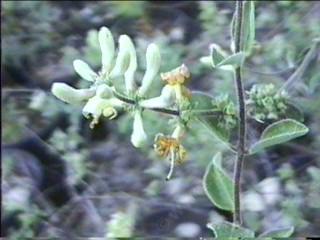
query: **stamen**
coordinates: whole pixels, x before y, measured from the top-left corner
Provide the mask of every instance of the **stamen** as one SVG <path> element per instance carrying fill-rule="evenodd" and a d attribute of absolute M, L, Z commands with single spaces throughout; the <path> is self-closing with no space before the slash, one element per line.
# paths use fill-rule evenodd
<path fill-rule="evenodd" d="M 170 168 L 169 172 L 166 178 L 166 181 L 169 181 L 170 180 L 173 173 L 175 160 L 175 151 L 172 149 L 171 151 Z"/>

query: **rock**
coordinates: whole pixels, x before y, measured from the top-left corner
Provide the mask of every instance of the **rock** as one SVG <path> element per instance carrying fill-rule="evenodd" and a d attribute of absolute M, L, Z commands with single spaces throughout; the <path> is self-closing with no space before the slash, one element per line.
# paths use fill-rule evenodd
<path fill-rule="evenodd" d="M 200 226 L 198 224 L 191 222 L 186 222 L 179 224 L 175 229 L 175 233 L 178 237 L 187 238 L 194 238 L 198 236 L 200 234 L 201 230 Z"/>

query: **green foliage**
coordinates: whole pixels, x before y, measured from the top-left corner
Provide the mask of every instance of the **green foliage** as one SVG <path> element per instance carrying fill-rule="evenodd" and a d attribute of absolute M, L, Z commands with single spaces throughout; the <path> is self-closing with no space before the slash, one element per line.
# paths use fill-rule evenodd
<path fill-rule="evenodd" d="M 251 53 L 255 38 L 255 2 L 253 1 L 245 1 L 244 4 L 243 9 L 244 7 L 243 14 L 243 26 L 241 40 L 242 38 L 240 49 L 246 53 L 246 55 L 250 55 Z"/>
<path fill-rule="evenodd" d="M 248 112 L 249 116 L 260 122 L 263 122 L 269 120 L 277 120 L 283 117 L 287 113 L 289 98 L 288 93 L 284 91 L 278 92 L 274 84 L 254 84 L 248 93 L 248 99 L 246 103 L 248 107 Z"/>
<path fill-rule="evenodd" d="M 54 23 L 58 21 L 59 14 L 59 10 L 42 1 L 4 1 L 2 4 L 3 21 L 1 25 L 2 27 L 1 31 L 4 37 L 3 37 L 1 45 L 3 57 L 2 61 L 7 64 L 18 66 L 22 66 L 26 57 L 31 64 L 37 61 L 36 57 L 52 47 L 53 41 L 57 36 L 54 30 Z"/>
<path fill-rule="evenodd" d="M 211 132 L 217 137 L 224 142 L 228 143 L 231 131 L 236 125 L 236 120 L 237 120 L 235 107 L 233 102 L 229 99 L 228 95 L 221 95 L 215 98 L 214 98 L 209 95 L 199 92 L 193 92 L 191 101 L 192 107 L 192 111 L 195 115 L 198 120 Z"/>
<path fill-rule="evenodd" d="M 307 187 L 308 188 L 307 193 L 308 193 L 307 198 L 307 204 L 312 208 L 316 209 L 320 209 L 320 205 L 319 201 L 314 200 L 320 198 L 320 193 L 318 190 L 320 187 L 320 168 L 312 166 L 307 169 L 307 171 L 309 176 L 311 180 Z"/>
<path fill-rule="evenodd" d="M 94 29 L 92 29 L 87 32 L 85 40 L 85 45 L 81 48 L 76 48 L 72 46 L 67 46 L 63 47 L 61 51 L 62 51 L 63 55 L 60 61 L 65 65 L 68 66 L 72 66 L 72 63 L 74 59 L 79 58 L 83 53 L 83 57 L 87 60 L 89 64 L 96 67 L 100 65 L 101 59 L 101 55 L 99 46 L 97 45 L 98 39 L 98 31 Z"/>
<path fill-rule="evenodd" d="M 293 233 L 294 231 L 294 227 L 287 227 L 285 228 L 281 228 L 273 230 L 268 231 L 259 235 L 259 239 L 260 237 L 263 238 L 286 238 L 290 237 Z"/>
<path fill-rule="evenodd" d="M 146 2 L 144 1 L 110 1 L 110 6 L 112 10 L 112 12 L 120 16 L 118 17 L 133 19 L 137 18 L 142 17 L 145 12 Z"/>
<path fill-rule="evenodd" d="M 211 162 L 208 166 L 206 170 L 205 174 L 203 178 L 203 187 L 207 197 L 211 200 L 213 204 L 219 208 L 230 211 L 234 210 L 233 184 L 230 178 L 224 171 L 221 166 L 221 157 L 222 159 L 221 153 L 217 153 L 213 158 Z"/>
<path fill-rule="evenodd" d="M 227 53 L 222 50 L 221 47 L 215 44 L 211 44 L 210 49 L 210 56 L 205 56 L 201 58 L 200 57 L 200 61 L 206 65 L 219 69 L 232 71 L 236 68 L 243 65 L 245 57 L 245 53 L 244 52 L 240 52 L 232 54 L 233 55 L 228 56 Z"/>
<path fill-rule="evenodd" d="M 9 238 L 8 239 L 16 240 L 17 239 L 33 239 L 37 237 L 37 231 L 41 225 L 42 222 L 46 220 L 47 216 L 47 214 L 40 209 L 35 205 L 30 206 L 32 207 L 26 208 L 22 208 L 18 206 L 5 206 L 10 208 L 11 209 L 6 209 L 9 213 L 12 211 L 18 212 L 18 223 L 20 227 L 15 231 L 11 233 Z"/>
<path fill-rule="evenodd" d="M 110 220 L 107 224 L 107 233 L 105 237 L 109 239 L 112 238 L 131 238 L 133 234 L 134 227 L 136 216 L 136 206 L 134 205 L 130 205 L 130 207 L 126 210 L 128 211 L 119 211 L 113 214 L 112 215 Z"/>
<path fill-rule="evenodd" d="M 213 224 L 208 224 L 207 227 L 213 231 L 214 235 L 215 238 L 220 239 L 234 239 L 232 238 L 239 239 L 243 239 L 254 238 L 254 232 L 248 229 L 244 228 L 232 223 L 226 222 L 221 222 L 223 223 Z"/>
<path fill-rule="evenodd" d="M 283 143 L 304 135 L 309 131 L 307 127 L 303 124 L 292 119 L 284 119 L 286 120 L 281 120 L 270 125 L 264 130 L 261 136 L 259 141 L 257 142 L 251 147 L 250 152 L 252 154 L 256 153 L 266 148 L 279 144 Z"/>
<path fill-rule="evenodd" d="M 223 31 L 225 26 L 228 22 L 228 19 L 227 14 L 220 11 L 219 10 L 217 6 L 217 2 L 211 1 L 199 1 L 198 4 L 199 4 L 200 12 L 199 17 L 198 17 L 201 23 L 202 29 L 203 29 L 205 34 L 209 35 L 210 38 L 214 38 Z M 220 16 L 218 17 L 214 17 L 218 15 Z"/>
<path fill-rule="evenodd" d="M 307 133 L 308 129 L 302 124 L 293 120 L 303 121 L 302 112 L 297 108 L 296 103 L 303 105 L 303 109 L 308 115 L 308 126 L 317 133 L 317 112 L 319 108 L 319 98 L 317 94 L 319 86 L 318 61 L 317 52 L 312 45 L 313 55 L 309 63 L 313 69 L 306 68 L 297 68 L 295 78 L 289 78 L 287 83 L 291 83 L 290 79 L 295 79 L 296 89 L 302 98 L 289 98 L 287 93 L 276 88 L 283 80 L 283 76 L 287 76 L 283 69 L 294 67 L 300 62 L 302 67 L 304 60 L 299 54 L 309 40 L 319 34 L 319 26 L 309 12 L 312 7 L 306 3 L 295 4 L 281 1 L 271 5 L 256 2 L 258 13 L 254 20 L 254 1 L 245 1 L 244 23 L 242 47 L 243 52 L 229 55 L 214 47 L 210 55 L 201 60 L 217 70 L 212 78 L 212 72 L 200 68 L 198 75 L 192 70 L 192 78 L 200 83 L 192 83 L 194 87 L 199 87 L 217 93 L 229 91 L 232 85 L 230 70 L 243 64 L 245 56 L 251 54 L 254 47 L 255 55 L 246 60 L 244 75 L 248 85 L 255 81 L 259 82 L 248 93 L 247 111 L 249 116 L 265 124 L 280 120 L 266 128 L 259 141 L 252 146 L 251 153 L 255 153 L 273 145 L 282 143 Z M 222 147 L 212 139 L 208 132 L 212 133 L 219 139 L 228 144 L 232 140 L 233 132 L 238 124 L 236 107 L 226 94 L 210 96 L 204 93 L 193 92 L 190 109 L 186 109 L 179 117 L 195 117 L 198 121 L 188 122 L 188 137 L 184 140 L 190 152 L 190 159 L 198 159 L 187 166 L 206 163 L 212 153 Z M 167 71 L 181 64 L 185 58 L 188 64 L 199 56 L 199 42 L 209 43 L 213 40 L 225 46 L 225 26 L 229 19 L 229 3 L 209 2 L 199 2 L 200 10 L 199 19 L 202 28 L 205 32 L 200 42 L 197 37 L 191 45 L 172 44 L 169 37 L 165 34 L 153 31 L 151 35 L 159 45 L 163 60 L 160 72 Z M 282 202 L 284 220 L 289 219 L 301 229 L 306 217 L 296 206 L 303 203 L 313 209 L 319 208 L 318 202 L 313 200 L 319 198 L 319 169 L 316 165 L 308 168 L 308 175 L 303 174 L 305 179 L 297 176 L 296 170 L 286 165 L 280 173 L 280 178 L 291 183 L 284 186 L 285 190 L 303 188 L 307 194 L 289 191 L 294 198 Z M 88 152 L 79 146 L 85 142 L 77 134 L 78 128 L 68 128 L 66 133 L 57 130 L 49 141 L 67 161 L 70 175 L 78 180 L 84 176 L 88 166 L 85 160 L 88 156 Z M 223 185 L 232 186 L 232 182 L 221 168 L 221 156 L 215 155 L 215 161 L 209 164 L 206 174 L 208 181 L 206 193 L 214 204 L 230 210 L 232 201 L 222 196 L 233 191 L 223 189 Z M 98 31 L 93 29 L 87 32 L 83 47 L 66 46 L 62 48 L 64 65 L 71 65 L 73 59 L 80 57 L 87 60 L 96 70 L 102 60 L 98 44 Z M 109 15 L 133 20 L 144 17 L 148 2 L 122 3 L 110 2 L 104 4 Z M 149 138 L 162 131 L 168 136 L 179 120 L 173 117 L 165 117 L 159 120 L 159 115 L 143 111 L 144 126 Z M 47 95 L 36 95 L 30 107 L 46 117 L 53 117 L 61 108 L 79 119 L 79 109 L 53 101 L 49 104 Z M 129 214 L 118 211 L 108 225 L 108 237 L 132 237 L 134 222 Z M 38 51 L 19 39 L 19 47 L 12 38 L 6 38 L 3 49 L 16 47 L 24 51 L 12 50 L 4 51 L 5 61 L 13 61 L 29 56 Z M 251 231 L 227 223 L 220 226 L 210 225 L 216 237 L 223 238 L 231 237 L 238 238 L 247 238 L 255 236 Z M 139 64 L 135 78 L 139 86 L 142 82 L 142 74 L 146 70 L 145 57 L 146 42 L 150 40 L 140 39 L 136 38 L 138 62 L 144 64 Z M 137 101 L 132 107 L 128 107 L 129 114 L 123 114 L 116 122 L 120 132 L 126 137 L 132 133 L 132 112 L 138 106 Z M 164 84 L 159 75 L 145 97 L 157 95 Z M 264 234 L 269 237 L 279 237 L 289 235 L 291 228 L 283 230 L 276 230 Z M 13 123 L 6 129 L 5 138 L 16 138 L 18 128 Z M 35 45 L 43 45 L 40 49 L 45 49 L 49 46 L 41 32 L 37 34 Z M 30 1 L 29 6 L 23 6 L 24 12 L 37 12 L 38 6 Z M 22 6 L 4 2 L 5 11 Z M 255 24 L 258 30 L 260 45 L 255 42 Z M 262 74 L 259 71 L 273 72 L 280 68 L 282 73 Z M 152 152 L 145 147 L 141 150 L 153 158 Z M 122 88 L 122 77 L 114 81 Z M 310 149 L 305 149 L 305 153 L 317 148 L 316 142 Z M 89 82 L 82 82 L 77 86 L 88 87 Z M 199 125 L 204 125 L 208 131 L 200 130 Z M 196 69 L 198 64 L 191 64 L 190 69 Z M 78 121 L 72 119 L 72 125 L 79 125 Z M 261 216 L 257 213 L 253 219 L 259 220 Z M 265 81 L 276 83 L 274 84 L 259 84 Z M 14 117 L 23 123 L 21 115 Z M 296 94 L 292 91 L 287 91 L 292 97 Z M 202 148 L 210 142 L 211 148 Z M 254 71 L 258 72 L 258 77 L 252 76 Z M 37 30 L 35 22 L 31 27 Z M 43 17 L 39 23 L 46 22 Z M 132 23 L 132 29 L 138 27 Z M 223 161 L 230 165 L 232 161 Z M 19 30 L 12 34 L 19 35 Z M 257 229 L 263 224 L 259 222 Z M 298 16 L 303 16 L 303 22 Z M 286 89 L 286 83 L 281 89 Z M 53 14 L 46 14 L 49 18 Z M 232 92 L 231 97 L 237 95 Z M 150 140 L 147 145 L 152 145 Z M 53 32 L 51 26 L 49 32 Z M 313 121 L 315 125 L 309 125 Z M 254 65 L 256 69 L 250 67 Z"/>
<path fill-rule="evenodd" d="M 255 5 L 254 1 L 244 1 L 243 5 L 242 20 L 242 24 L 240 32 L 240 37 L 241 39 L 240 44 L 240 48 L 239 50 L 244 52 L 246 56 L 250 55 L 254 44 L 255 36 Z M 236 23 L 237 19 L 236 18 L 236 13 L 234 13 L 231 23 L 231 48 L 234 53 L 235 49 L 236 33 L 236 28 L 238 27 L 238 23 Z"/>

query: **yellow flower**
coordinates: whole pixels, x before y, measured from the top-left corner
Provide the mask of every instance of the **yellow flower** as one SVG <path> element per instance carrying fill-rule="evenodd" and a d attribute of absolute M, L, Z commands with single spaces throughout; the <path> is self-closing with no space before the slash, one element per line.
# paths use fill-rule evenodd
<path fill-rule="evenodd" d="M 185 64 L 183 64 L 177 68 L 165 73 L 161 73 L 161 76 L 162 80 L 166 82 L 168 86 L 172 87 L 175 91 L 176 95 L 176 99 L 177 99 L 179 103 L 181 100 L 185 98 L 190 99 L 191 97 L 191 92 L 184 86 L 188 81 L 190 78 L 190 73 L 188 69 Z"/>
<path fill-rule="evenodd" d="M 161 73 L 161 77 L 163 81 L 165 81 L 170 85 L 182 84 L 186 83 L 187 79 L 188 81 L 190 77 L 190 73 L 188 69 L 185 64 L 183 64 L 177 68 L 165 73 Z"/>

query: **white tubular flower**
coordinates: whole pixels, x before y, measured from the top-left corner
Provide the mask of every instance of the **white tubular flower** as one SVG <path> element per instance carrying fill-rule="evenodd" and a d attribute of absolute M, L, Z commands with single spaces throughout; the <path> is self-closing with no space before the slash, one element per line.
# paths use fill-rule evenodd
<path fill-rule="evenodd" d="M 116 117 L 117 116 L 117 112 L 115 108 L 116 107 L 121 107 L 123 106 L 123 102 L 118 99 L 114 98 L 107 99 L 101 98 L 102 97 L 96 95 L 88 100 L 82 111 L 83 115 L 88 119 L 91 115 L 93 119 L 90 125 L 90 128 L 93 128 L 95 124 L 97 124 L 101 115 L 102 115 L 110 119 L 112 119 Z"/>
<path fill-rule="evenodd" d="M 170 107 L 175 104 L 176 94 L 175 96 L 175 91 L 171 86 L 167 85 L 162 89 L 161 95 L 157 97 L 145 100 L 140 101 L 139 105 L 146 108 L 163 108 Z"/>
<path fill-rule="evenodd" d="M 111 67 L 115 52 L 115 47 L 114 40 L 112 34 L 108 28 L 106 27 L 101 27 L 99 32 L 98 37 L 102 55 L 102 66 L 103 72 L 109 72 L 109 71 Z"/>
<path fill-rule="evenodd" d="M 124 75 L 125 71 L 128 69 L 130 60 L 130 54 L 127 47 L 127 39 L 126 35 L 121 35 L 119 38 L 118 43 L 119 41 L 119 49 L 116 61 L 114 66 L 111 72 L 110 73 L 110 78 L 116 78 L 120 76 Z"/>
<path fill-rule="evenodd" d="M 134 75 L 137 68 L 137 60 L 136 51 L 133 43 L 130 37 L 126 35 L 122 35 L 125 43 L 125 48 L 127 48 L 130 56 L 130 60 L 129 65 L 124 75 L 125 77 L 125 82 L 127 93 L 129 93 L 133 92 L 136 88 L 135 80 L 134 79 Z"/>
<path fill-rule="evenodd" d="M 146 71 L 143 78 L 141 87 L 139 89 L 139 95 L 142 96 L 146 93 L 153 81 L 159 71 L 161 62 L 161 57 L 159 49 L 157 45 L 155 44 L 150 44 L 147 49 L 146 52 Z"/>
<path fill-rule="evenodd" d="M 134 146 L 138 148 L 143 146 L 146 142 L 147 140 L 147 136 L 144 130 L 143 125 L 141 114 L 141 112 L 140 110 L 136 110 L 134 114 L 133 129 L 133 131 L 131 137 L 131 141 Z"/>
<path fill-rule="evenodd" d="M 102 98 L 103 98 L 107 99 L 112 97 L 113 95 L 113 93 L 112 88 L 105 84 L 103 84 L 98 86 L 96 91 L 96 95 Z"/>
<path fill-rule="evenodd" d="M 78 104 L 83 102 L 87 100 L 95 95 L 96 90 L 95 88 L 83 89 L 76 89 L 64 83 L 59 82 L 55 82 L 52 86 L 51 91 L 56 97 L 65 102 L 72 104 Z"/>
<path fill-rule="evenodd" d="M 81 60 L 78 59 L 73 61 L 73 65 L 75 70 L 78 74 L 80 76 L 84 79 L 88 81 L 94 82 L 98 76 L 90 67 L 88 64 Z"/>
<path fill-rule="evenodd" d="M 184 129 L 179 123 L 173 132 L 171 136 L 172 138 L 179 139 L 183 136 L 184 132 Z"/>

